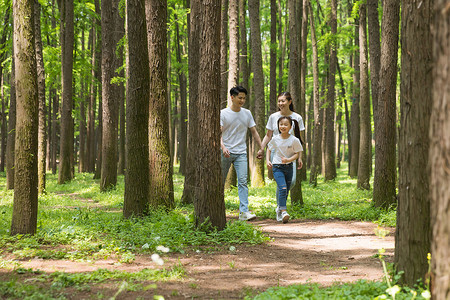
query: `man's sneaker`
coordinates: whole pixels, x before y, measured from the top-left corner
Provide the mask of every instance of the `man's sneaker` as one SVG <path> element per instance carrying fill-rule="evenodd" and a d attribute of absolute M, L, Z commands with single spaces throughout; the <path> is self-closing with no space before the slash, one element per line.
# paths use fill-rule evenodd
<path fill-rule="evenodd" d="M 250 211 L 248 212 L 240 212 L 239 216 L 239 220 L 246 221 L 254 220 L 256 217 L 256 215 L 250 212 Z"/>
<path fill-rule="evenodd" d="M 288 222 L 290 217 L 289 215 L 286 211 L 282 211 L 281 214 L 281 218 L 283 223 L 287 223 Z"/>
<path fill-rule="evenodd" d="M 278 206 L 276 209 L 276 218 L 279 223 L 280 221 L 281 223 L 282 219 L 281 211 Z"/>

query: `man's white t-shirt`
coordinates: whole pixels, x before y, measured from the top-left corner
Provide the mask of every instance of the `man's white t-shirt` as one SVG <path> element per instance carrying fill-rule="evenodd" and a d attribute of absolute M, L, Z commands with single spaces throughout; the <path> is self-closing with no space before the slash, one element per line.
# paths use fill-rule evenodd
<path fill-rule="evenodd" d="M 227 108 L 221 110 L 220 117 L 220 124 L 223 128 L 222 133 L 223 144 L 231 153 L 236 154 L 241 154 L 246 153 L 246 138 L 247 130 L 252 127 L 257 126 L 249 109 L 241 108 L 239 112 L 234 112 L 231 108 L 227 107 Z"/>
<path fill-rule="evenodd" d="M 268 149 L 275 153 L 272 160 L 272 164 L 282 164 L 282 157 L 289 158 L 293 156 L 296 152 L 297 153 L 304 150 L 298 138 L 290 134 L 287 139 L 283 139 L 280 135 L 275 135 L 268 144 Z"/>
<path fill-rule="evenodd" d="M 279 135 L 280 133 L 278 129 L 278 121 L 280 117 L 282 117 L 281 113 L 279 111 L 270 115 L 265 129 L 273 131 L 273 136 Z M 299 130 L 301 131 L 305 130 L 305 129 L 302 117 L 297 113 L 296 112 L 292 112 L 291 116 L 290 114 L 291 119 L 292 119 L 297 121 L 299 125 Z M 294 123 L 289 133 L 294 135 L 294 128 L 295 124 Z"/>

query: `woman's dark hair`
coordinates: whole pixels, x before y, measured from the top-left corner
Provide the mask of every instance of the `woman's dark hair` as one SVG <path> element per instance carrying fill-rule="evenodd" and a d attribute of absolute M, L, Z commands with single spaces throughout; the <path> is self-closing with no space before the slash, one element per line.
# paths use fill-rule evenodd
<path fill-rule="evenodd" d="M 277 126 L 278 124 L 278 130 L 281 132 L 279 129 L 279 124 L 281 120 L 285 119 L 289 121 L 292 127 L 293 124 L 294 126 L 294 133 L 295 137 L 297 137 L 300 141 L 303 146 L 304 143 L 302 139 L 300 134 L 299 125 L 297 120 L 293 119 L 289 116 L 281 116 L 278 120 Z"/>
<path fill-rule="evenodd" d="M 286 97 L 286 99 L 291 101 L 291 104 L 289 105 L 289 109 L 294 112 L 295 112 L 292 100 L 292 96 L 291 96 L 290 92 L 283 92 L 279 94 L 277 98 L 282 97 L 282 96 Z"/>
<path fill-rule="evenodd" d="M 230 95 L 232 96 L 236 96 L 240 93 L 242 92 L 243 93 L 246 95 L 247 95 L 247 91 L 244 87 L 240 86 L 236 86 L 230 89 Z"/>

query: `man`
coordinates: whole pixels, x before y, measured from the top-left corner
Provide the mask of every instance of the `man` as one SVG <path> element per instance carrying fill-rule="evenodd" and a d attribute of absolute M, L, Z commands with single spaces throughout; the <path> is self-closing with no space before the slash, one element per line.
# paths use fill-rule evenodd
<path fill-rule="evenodd" d="M 248 176 L 246 135 L 249 128 L 254 139 L 260 147 L 257 156 L 258 160 L 262 158 L 263 154 L 260 137 L 256 129 L 256 124 L 250 111 L 242 107 L 246 100 L 247 90 L 241 86 L 237 86 L 230 90 L 231 106 L 221 110 L 220 118 L 220 122 L 222 134 L 221 141 L 222 155 L 221 159 L 222 165 L 222 177 L 224 185 L 231 163 L 233 163 L 237 174 L 238 186 L 238 193 L 240 202 L 239 211 L 239 220 L 253 220 L 257 216 L 248 210 L 248 191 L 247 180 Z"/>

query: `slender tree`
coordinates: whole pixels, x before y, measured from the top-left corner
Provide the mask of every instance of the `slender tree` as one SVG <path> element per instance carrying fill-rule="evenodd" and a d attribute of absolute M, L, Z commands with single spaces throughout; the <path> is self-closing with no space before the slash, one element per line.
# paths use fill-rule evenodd
<path fill-rule="evenodd" d="M 249 68 L 248 64 L 247 45 L 247 37 L 246 14 L 246 0 L 239 0 L 239 18 L 240 40 L 240 56 L 239 69 L 242 75 L 241 76 L 242 80 L 241 81 L 241 85 L 248 89 L 249 89 Z M 249 102 L 248 100 L 245 104 L 248 109 Z"/>
<path fill-rule="evenodd" d="M 16 124 L 16 96 L 15 73 L 14 42 L 11 49 L 13 53 L 11 66 L 10 87 L 10 105 L 8 117 L 8 131 L 6 151 L 6 160 L 5 164 L 6 168 L 6 189 L 14 189 L 14 179 L 15 167 L 14 169 L 15 161 L 15 146 Z M 14 16 L 13 18 L 13 28 L 14 26 Z M 14 31 L 12 36 L 14 37 Z"/>
<path fill-rule="evenodd" d="M 429 134 L 433 89 L 433 74 L 431 25 L 433 24 L 433 0 L 423 1 L 419 9 L 415 3 L 408 1 L 402 1 L 401 31 L 401 71 L 400 102 L 399 159 L 399 176 L 395 260 L 396 270 L 404 271 L 401 281 L 406 284 L 412 286 L 420 278 L 424 279 L 428 269 L 427 255 L 431 249 L 430 200 L 429 173 L 425 171 L 428 163 L 429 153 Z"/>
<path fill-rule="evenodd" d="M 119 107 L 117 94 L 118 90 L 116 86 L 111 81 L 114 76 L 115 64 L 115 54 L 116 42 L 112 30 L 118 17 L 118 1 L 101 1 L 102 39 L 102 95 L 103 117 L 102 140 L 102 154 L 101 173 L 100 190 L 105 191 L 115 187 L 117 183 L 117 150 L 118 128 L 118 119 Z"/>
<path fill-rule="evenodd" d="M 450 23 L 449 6 L 448 1 L 440 0 L 435 0 L 435 9 L 434 13 L 435 17 L 434 27 L 435 33 L 433 47 L 434 76 L 433 93 L 433 100 L 430 129 L 430 148 L 429 157 L 431 205 L 433 233 L 432 248 L 432 271 L 434 280 L 432 286 L 432 294 L 434 299 L 439 300 L 449 299 L 450 291 L 450 283 L 449 285 L 450 271 L 449 251 L 450 239 L 449 235 L 450 229 L 450 184 L 449 160 L 450 146 L 450 137 L 449 133 L 450 123 L 448 116 L 450 115 L 450 66 L 449 58 L 450 56 Z"/>
<path fill-rule="evenodd" d="M 127 82 L 126 121 L 127 125 L 126 136 L 126 154 L 127 168 L 125 179 L 124 207 L 123 212 L 125 218 L 144 215 L 148 213 L 149 195 L 149 169 L 148 165 L 149 157 L 148 136 L 149 86 L 149 68 L 141 67 L 149 65 L 149 61 L 147 42 L 147 33 L 145 11 L 145 0 L 127 0 L 127 25 L 128 55 Z"/>
<path fill-rule="evenodd" d="M 221 54 L 220 59 L 220 78 L 221 78 L 220 82 L 220 86 L 221 108 L 225 108 L 227 106 L 228 94 L 227 88 L 228 78 L 228 50 L 229 46 L 228 41 L 228 12 L 229 0 L 221 0 L 221 21 L 220 19 L 221 27 L 220 36 L 221 40 L 220 45 L 221 45 L 220 54 Z"/>
<path fill-rule="evenodd" d="M 325 114 L 325 128 L 324 132 L 325 136 L 324 153 L 325 180 L 334 180 L 336 177 L 336 140 L 334 126 L 335 128 L 335 82 L 337 58 L 337 41 L 333 38 L 331 42 L 329 59 L 328 82 L 327 96 Z M 329 22 L 331 29 L 331 34 L 335 37 L 337 33 L 337 4 L 336 0 L 331 0 L 331 6 Z"/>
<path fill-rule="evenodd" d="M 379 90 L 378 99 L 378 107 L 374 115 L 377 120 L 375 128 L 375 168 L 373 194 L 373 201 L 375 206 L 386 208 L 396 203 L 396 132 L 396 97 L 397 75 L 398 46 L 399 30 L 399 1 L 385 1 L 383 8 L 382 30 L 383 34 L 382 38 L 381 67 L 379 86 L 374 87 Z"/>
<path fill-rule="evenodd" d="M 73 120 L 72 116 L 73 98 L 73 60 L 74 38 L 74 17 L 73 0 L 60 0 L 60 10 L 61 14 L 60 31 L 61 46 L 62 48 L 61 54 L 62 94 L 61 121 L 60 148 L 60 158 L 58 179 L 58 183 L 62 184 L 73 179 L 72 170 L 73 144 L 74 137 L 73 132 Z"/>
<path fill-rule="evenodd" d="M 168 118 L 169 106 L 167 95 L 167 30 L 166 26 L 167 20 L 167 5 L 164 0 L 148 0 L 146 3 L 146 12 L 148 47 L 149 58 L 150 80 L 149 131 L 149 159 L 150 163 L 149 182 L 149 199 L 150 205 L 154 207 L 163 206 L 171 209 L 174 205 L 172 170 L 172 162 L 170 153 L 169 138 L 169 122 Z"/>
<path fill-rule="evenodd" d="M 349 165 L 349 177 L 356 178 L 358 174 L 359 157 L 360 147 L 360 69 L 359 40 L 359 16 L 355 21 L 355 32 L 354 45 L 356 49 L 353 55 L 353 80 L 352 99 L 351 110 L 350 123 L 351 127 L 349 128 L 351 139 L 351 143 L 349 148 L 350 152 Z"/>
<path fill-rule="evenodd" d="M 14 46 L 17 98 L 17 111 L 15 151 L 15 187 L 11 231 L 11 235 L 20 234 L 35 234 L 37 227 L 38 197 L 38 168 L 37 163 L 38 159 L 38 91 L 36 57 L 35 49 L 34 10 L 34 0 L 13 0 L 14 32 Z"/>
<path fill-rule="evenodd" d="M 371 150 L 371 124 L 369 84 L 367 42 L 367 30 L 366 26 L 367 20 L 366 14 L 367 8 L 366 4 L 362 1 L 359 8 L 359 29 L 360 63 L 360 146 L 358 168 L 358 178 L 357 185 L 359 189 L 370 189 L 370 172 L 372 159 Z"/>
<path fill-rule="evenodd" d="M 269 114 L 276 112 L 277 108 L 277 78 L 276 76 L 277 60 L 277 5 L 276 0 L 271 0 L 271 4 L 270 7 L 271 11 L 271 15 L 270 20 L 271 20 L 270 31 L 270 82 L 269 87 L 270 85 L 269 98 Z"/>
<path fill-rule="evenodd" d="M 380 46 L 380 27 L 379 23 L 378 0 L 367 0 L 367 11 L 368 33 L 369 46 L 370 66 L 370 80 L 371 86 L 372 104 L 374 119 L 374 125 L 375 141 L 377 136 L 376 131 L 378 127 L 377 110 L 379 100 L 380 86 L 379 80 L 381 75 L 380 71 L 381 57 L 382 53 Z M 384 27 L 382 31 L 384 35 L 386 27 Z M 383 3 L 383 9 L 385 7 Z M 395 26 L 394 24 L 391 26 Z"/>
<path fill-rule="evenodd" d="M 321 130 L 322 130 L 320 110 L 319 82 L 318 57 L 317 42 L 314 19 L 313 13 L 310 0 L 306 0 L 309 12 L 311 37 L 312 48 L 313 56 L 312 60 L 313 76 L 313 90 L 314 112 L 314 125 L 313 150 L 311 170 L 310 178 L 310 182 L 313 186 L 317 186 L 317 177 L 320 172 L 321 148 Z"/>
<path fill-rule="evenodd" d="M 261 39 L 260 22 L 259 10 L 260 8 L 260 0 L 249 0 L 248 2 L 250 23 L 251 41 L 252 57 L 251 66 L 253 73 L 253 81 L 255 101 L 255 112 L 254 116 L 255 118 L 256 128 L 260 136 L 264 136 L 265 128 L 265 111 L 264 80 L 262 64 Z M 264 186 L 264 160 L 252 159 L 253 164 L 250 169 L 252 170 L 251 175 L 251 180 L 252 186 L 257 187 Z M 249 151 L 251 157 L 255 157 L 259 149 L 258 149 L 256 141 L 252 141 L 251 149 Z"/>

